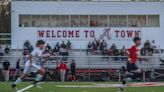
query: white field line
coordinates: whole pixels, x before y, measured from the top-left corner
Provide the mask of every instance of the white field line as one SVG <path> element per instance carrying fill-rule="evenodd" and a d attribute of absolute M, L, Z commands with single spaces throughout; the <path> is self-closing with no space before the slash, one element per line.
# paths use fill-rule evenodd
<path fill-rule="evenodd" d="M 120 84 L 96 84 L 94 85 L 56 85 L 57 87 L 66 88 L 100 88 L 113 87 L 119 87 L 122 85 Z M 126 87 L 146 87 L 159 86 L 164 86 L 164 83 L 160 83 L 156 82 L 158 83 L 137 83 L 127 84 Z"/>
<path fill-rule="evenodd" d="M 35 85 L 32 85 L 34 84 L 30 85 L 17 91 L 15 92 L 23 92 L 33 87 Z M 43 84 L 45 82 L 40 82 L 42 83 L 37 83 L 39 84 Z"/>

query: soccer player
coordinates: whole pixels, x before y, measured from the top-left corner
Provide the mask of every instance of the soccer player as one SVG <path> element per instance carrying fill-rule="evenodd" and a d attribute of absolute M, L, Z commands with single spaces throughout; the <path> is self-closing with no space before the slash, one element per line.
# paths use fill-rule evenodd
<path fill-rule="evenodd" d="M 133 40 L 135 44 L 136 45 L 134 45 L 130 48 L 128 49 L 127 54 L 128 58 L 127 65 L 127 74 L 133 73 L 137 73 L 141 72 L 140 68 L 139 70 L 136 64 L 136 61 L 139 60 L 143 60 L 147 61 L 147 59 L 142 58 L 138 56 L 139 50 L 138 48 L 141 44 L 141 38 L 137 37 L 136 37 L 134 38 L 133 39 Z M 120 91 L 124 91 L 124 87 L 126 86 L 127 78 L 128 74 L 127 76 L 126 73 L 122 81 L 122 86 L 120 87 Z"/>
<path fill-rule="evenodd" d="M 70 66 L 70 69 L 72 77 L 72 79 L 71 77 L 72 81 L 76 81 L 76 64 L 74 60 L 72 60 L 72 62 Z"/>
<path fill-rule="evenodd" d="M 42 40 L 38 40 L 36 44 L 36 48 L 33 50 L 29 56 L 29 59 L 25 62 L 23 74 L 19 77 L 17 79 L 14 83 L 13 85 L 12 83 L 12 88 L 16 90 L 18 90 L 16 87 L 17 84 L 21 82 L 24 78 L 25 77 L 31 72 L 32 68 L 35 68 L 32 70 L 36 70 L 37 72 L 38 73 L 34 82 L 33 84 L 35 87 L 37 83 L 42 80 L 43 77 L 45 73 L 45 70 L 39 66 L 35 64 L 35 61 L 38 61 L 40 59 L 50 57 L 47 55 L 48 56 L 43 55 L 43 53 L 45 46 L 45 42 Z"/>

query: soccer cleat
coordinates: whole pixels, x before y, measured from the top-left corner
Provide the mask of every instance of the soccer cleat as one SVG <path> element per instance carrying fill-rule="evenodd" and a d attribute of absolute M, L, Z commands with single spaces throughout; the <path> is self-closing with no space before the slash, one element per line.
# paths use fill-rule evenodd
<path fill-rule="evenodd" d="M 19 91 L 18 90 L 15 84 L 12 84 L 12 89 L 14 89 L 15 91 Z"/>

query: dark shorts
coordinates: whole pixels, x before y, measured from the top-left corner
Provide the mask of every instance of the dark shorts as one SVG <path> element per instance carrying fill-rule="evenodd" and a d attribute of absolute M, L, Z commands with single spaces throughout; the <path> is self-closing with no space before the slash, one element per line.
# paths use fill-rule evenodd
<path fill-rule="evenodd" d="M 137 68 L 136 64 L 130 63 L 128 60 L 127 62 L 127 71 L 130 72 L 136 70 L 138 70 L 138 66 Z"/>
<path fill-rule="evenodd" d="M 71 74 L 74 75 L 76 75 L 76 71 L 75 70 L 71 70 Z"/>

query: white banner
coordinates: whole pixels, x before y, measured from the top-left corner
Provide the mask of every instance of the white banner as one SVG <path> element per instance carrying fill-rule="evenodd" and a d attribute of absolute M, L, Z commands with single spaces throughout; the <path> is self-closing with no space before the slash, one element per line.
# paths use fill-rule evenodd
<path fill-rule="evenodd" d="M 73 40 L 90 40 L 94 38 L 94 37 L 96 38 L 108 40 L 114 40 L 118 41 L 123 40 L 132 40 L 132 38 L 137 37 L 135 36 L 140 37 L 141 37 L 141 28 L 127 28 L 123 27 L 125 28 L 38 28 L 37 31 L 38 32 L 37 35 L 38 39 L 47 40 L 66 40 L 64 39 Z"/>

